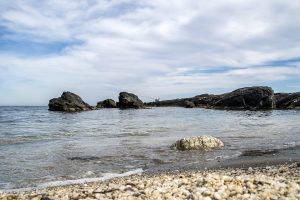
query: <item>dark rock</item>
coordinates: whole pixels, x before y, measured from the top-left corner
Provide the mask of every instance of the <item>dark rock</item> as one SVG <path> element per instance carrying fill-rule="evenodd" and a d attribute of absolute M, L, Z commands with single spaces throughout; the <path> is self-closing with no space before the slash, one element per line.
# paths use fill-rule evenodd
<path fill-rule="evenodd" d="M 119 108 L 122 109 L 128 109 L 133 108 L 135 109 L 144 108 L 144 105 L 142 101 L 134 94 L 126 92 L 121 92 L 119 95 Z"/>
<path fill-rule="evenodd" d="M 90 105 L 85 102 L 77 95 L 73 93 L 69 92 L 63 92 L 63 94 L 58 98 L 54 98 L 50 100 L 48 105 L 50 111 L 63 111 L 67 112 L 86 111 L 94 109 L 90 106 Z"/>
<path fill-rule="evenodd" d="M 185 107 L 197 107 L 217 109 L 242 110 L 249 110 L 272 109 L 276 108 L 279 109 L 300 109 L 300 92 L 296 93 L 274 93 L 271 87 L 262 87 L 247 87 L 238 89 L 232 92 L 227 93 L 218 95 L 208 94 L 204 94 L 189 98 L 185 98 L 169 100 L 158 101 L 146 103 L 144 105 L 152 107 L 166 107 L 170 106 Z"/>
<path fill-rule="evenodd" d="M 202 94 L 204 95 L 199 95 L 194 97 L 193 100 L 194 103 L 196 107 L 201 107 L 208 108 L 214 104 L 215 102 L 219 101 L 222 97 L 222 95 L 216 95 L 206 94 Z"/>
<path fill-rule="evenodd" d="M 300 109 L 300 92 L 296 93 L 277 93 L 275 94 L 275 98 L 276 108 L 279 109 Z"/>
<path fill-rule="evenodd" d="M 215 102 L 211 102 L 212 108 L 227 109 L 249 109 L 253 110 L 262 109 L 272 109 L 275 107 L 273 97 L 274 99 L 274 94 L 272 88 L 268 87 L 244 87 L 246 88 L 241 88 L 229 93 L 221 95 L 219 100 Z"/>
<path fill-rule="evenodd" d="M 52 200 L 50 198 L 44 195 L 43 194 L 40 200 Z"/>
<path fill-rule="evenodd" d="M 186 102 L 192 102 L 193 104 L 194 98 L 182 98 L 180 99 L 166 100 L 153 102 L 147 103 L 145 103 L 146 106 L 161 107 L 184 107 L 186 106 Z"/>
<path fill-rule="evenodd" d="M 76 156 L 74 157 L 70 157 L 66 159 L 73 161 L 75 160 L 78 161 L 88 161 L 86 162 L 91 161 L 100 160 L 100 157 L 92 156 L 84 156 L 78 157 L 80 156 Z"/>
<path fill-rule="evenodd" d="M 106 100 L 98 102 L 96 107 L 99 108 L 116 108 L 117 106 L 115 101 L 111 99 L 106 99 Z"/>
<path fill-rule="evenodd" d="M 186 101 L 184 102 L 185 106 L 183 107 L 188 108 L 194 108 L 195 106 L 195 104 L 191 101 Z"/>

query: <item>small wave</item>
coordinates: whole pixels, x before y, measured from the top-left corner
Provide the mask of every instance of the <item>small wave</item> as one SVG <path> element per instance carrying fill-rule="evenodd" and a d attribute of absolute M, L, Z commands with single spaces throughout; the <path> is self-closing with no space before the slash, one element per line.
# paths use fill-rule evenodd
<path fill-rule="evenodd" d="M 207 161 L 222 160 L 225 159 L 225 160 L 234 158 L 238 157 L 243 153 L 241 152 L 237 152 L 237 153 L 230 155 L 220 155 L 213 158 L 209 158 L 205 160 Z"/>
<path fill-rule="evenodd" d="M 38 186 L 29 188 L 25 188 L 8 190 L 0 190 L 0 192 L 18 192 L 29 191 L 35 189 L 42 189 L 50 187 L 54 187 L 70 185 L 77 184 L 84 184 L 94 182 L 96 182 L 108 180 L 114 178 L 129 176 L 137 174 L 139 174 L 139 175 L 143 173 L 143 169 L 139 168 L 135 170 L 134 170 L 119 174 L 115 173 L 104 173 L 102 177 L 92 178 L 86 178 L 74 180 L 55 181 L 39 184 Z"/>
<path fill-rule="evenodd" d="M 252 139 L 261 138 L 265 138 L 262 136 L 252 136 L 246 135 L 248 136 L 239 135 L 241 136 L 229 136 L 225 138 L 234 139 Z"/>
<path fill-rule="evenodd" d="M 246 156 L 260 156 L 272 154 L 276 154 L 279 153 L 279 149 L 254 149 L 250 150 L 247 150 L 243 151 L 241 155 L 239 155 L 243 157 Z"/>
<path fill-rule="evenodd" d="M 83 156 L 79 157 L 69 157 L 68 160 L 75 161 L 85 161 L 86 162 L 91 161 L 100 160 L 100 157 L 92 156 Z"/>
<path fill-rule="evenodd" d="M 296 147 L 300 146 L 300 142 L 287 142 L 283 144 L 283 146 L 289 148 Z"/>

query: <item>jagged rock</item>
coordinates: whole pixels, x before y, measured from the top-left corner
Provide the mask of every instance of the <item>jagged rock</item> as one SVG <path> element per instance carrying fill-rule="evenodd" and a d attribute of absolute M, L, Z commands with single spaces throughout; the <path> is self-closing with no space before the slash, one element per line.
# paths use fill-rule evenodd
<path fill-rule="evenodd" d="M 207 135 L 203 135 L 203 136 L 184 138 L 177 141 L 176 142 L 176 143 L 171 146 L 171 148 L 179 150 L 203 150 L 216 148 L 223 147 L 224 145 L 222 141 L 214 137 Z"/>
<path fill-rule="evenodd" d="M 58 98 L 54 98 L 50 100 L 48 105 L 50 111 L 63 111 L 68 112 L 85 111 L 92 110 L 92 106 L 91 106 L 85 102 L 77 95 L 73 93 L 69 92 L 63 92 L 63 94 Z"/>
<path fill-rule="evenodd" d="M 98 102 L 96 107 L 99 108 L 116 108 L 117 106 L 115 101 L 111 99 L 106 99 L 106 100 Z"/>
<path fill-rule="evenodd" d="M 188 108 L 194 108 L 195 106 L 195 104 L 191 101 L 186 101 L 184 102 L 185 106 L 183 107 Z"/>
<path fill-rule="evenodd" d="M 144 105 L 142 101 L 134 94 L 126 92 L 121 92 L 119 95 L 119 102 L 118 104 L 120 109 L 126 109 L 133 108 L 135 109 L 144 108 Z"/>
<path fill-rule="evenodd" d="M 195 96 L 193 99 L 193 101 L 196 107 L 201 107 L 208 108 L 216 102 L 220 100 L 222 97 L 222 95 L 203 94 L 201 95 Z"/>
<path fill-rule="evenodd" d="M 300 92 L 296 93 L 277 93 L 275 94 L 276 108 L 279 109 L 300 109 Z"/>
<path fill-rule="evenodd" d="M 219 95 L 205 94 L 200 95 L 190 98 L 184 98 L 180 99 L 168 100 L 156 102 L 147 103 L 146 106 L 174 106 L 187 107 L 186 102 L 191 102 L 197 107 L 209 108 L 224 109 L 242 109 L 244 110 L 249 109 L 253 110 L 260 109 L 271 109 L 275 107 L 274 99 L 274 94 L 272 88 L 268 87 L 247 87 L 241 88 L 236 90 L 232 92 Z"/>
<path fill-rule="evenodd" d="M 210 103 L 212 108 L 227 109 L 249 109 L 253 110 L 262 109 L 273 109 L 275 106 L 273 98 L 274 98 L 274 93 L 271 87 L 246 87 L 245 88 L 241 88 L 229 93 L 221 95 L 219 100 L 215 102 Z"/>

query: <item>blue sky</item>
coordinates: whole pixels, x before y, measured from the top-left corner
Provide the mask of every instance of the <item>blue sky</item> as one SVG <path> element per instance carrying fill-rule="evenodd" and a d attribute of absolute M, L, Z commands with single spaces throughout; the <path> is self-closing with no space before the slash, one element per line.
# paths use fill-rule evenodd
<path fill-rule="evenodd" d="M 174 0 L 170 1 L 152 0 L 98 0 L 76 1 L 44 0 L 46 1 L 29 0 L 27 1 L 0 1 L 0 105 L 47 105 L 49 98 L 60 96 L 63 91 L 72 91 L 78 94 L 91 105 L 105 98 L 117 98 L 119 91 L 128 91 L 136 93 L 146 101 L 159 97 L 163 99 L 194 96 L 203 93 L 221 93 L 245 86 L 264 85 L 271 86 L 277 92 L 300 92 L 300 2 L 296 0 L 279 1 L 275 0 L 247 0 L 243 1 L 231 0 Z"/>

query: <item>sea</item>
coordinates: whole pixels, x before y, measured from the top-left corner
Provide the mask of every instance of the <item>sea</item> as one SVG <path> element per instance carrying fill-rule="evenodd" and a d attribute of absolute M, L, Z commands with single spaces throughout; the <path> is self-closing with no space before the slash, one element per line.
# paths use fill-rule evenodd
<path fill-rule="evenodd" d="M 300 160 L 300 110 L 242 111 L 233 111 L 196 108 L 190 109 L 175 107 L 124 110 L 114 109 L 103 109 L 84 112 L 70 113 L 48 111 L 48 107 L 0 107 L 0 190 L 12 190 L 70 183 L 92 180 L 103 180 L 107 178 L 138 173 L 169 171 L 185 169 L 205 169 L 215 166 L 223 162 L 236 162 L 240 160 L 272 158 L 272 159 L 283 158 Z M 210 135 L 221 139 L 225 144 L 224 148 L 208 151 L 180 151 L 171 149 L 170 146 L 179 139 L 186 137 Z"/>

